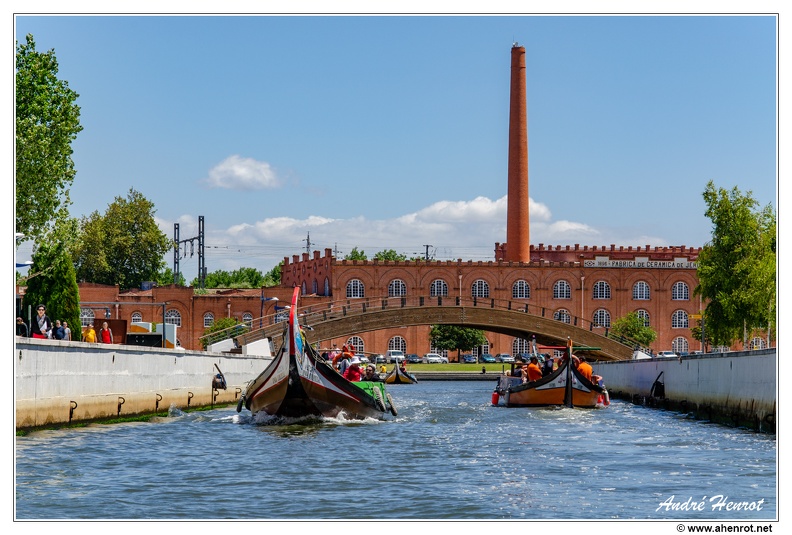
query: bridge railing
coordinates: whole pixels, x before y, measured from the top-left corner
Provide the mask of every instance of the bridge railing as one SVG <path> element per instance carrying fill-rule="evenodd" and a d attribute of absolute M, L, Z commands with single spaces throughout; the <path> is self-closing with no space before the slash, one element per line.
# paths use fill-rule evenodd
<path fill-rule="evenodd" d="M 535 305 L 518 299 L 502 300 L 486 297 L 452 296 L 405 296 L 389 297 L 376 297 L 349 298 L 314 304 L 299 308 L 299 321 L 305 327 L 310 328 L 311 324 L 381 310 L 421 307 L 482 307 L 503 310 L 508 310 L 560 321 L 576 327 L 589 330 L 594 334 L 605 337 L 636 349 L 646 350 L 640 344 L 621 336 L 612 335 L 609 328 L 579 317 L 565 314 L 559 315 L 549 308 Z M 206 345 L 233 337 L 240 346 L 267 337 L 267 334 L 279 329 L 278 325 L 286 320 L 287 316 L 283 312 L 264 316 L 247 322 L 245 331 L 241 331 L 239 325 L 201 337 L 201 341 L 206 339 Z"/>

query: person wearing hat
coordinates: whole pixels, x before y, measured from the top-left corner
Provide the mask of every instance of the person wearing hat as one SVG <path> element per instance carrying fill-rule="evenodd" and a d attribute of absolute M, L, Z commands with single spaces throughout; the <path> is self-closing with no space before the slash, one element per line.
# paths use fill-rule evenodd
<path fill-rule="evenodd" d="M 32 321 L 31 328 L 31 336 L 34 338 L 44 339 L 49 337 L 53 327 L 52 321 L 50 319 L 46 314 L 46 307 L 42 304 L 37 305 L 37 317 Z"/>
<path fill-rule="evenodd" d="M 355 356 L 349 361 L 349 365 L 343 375 L 348 381 L 353 382 L 361 381 L 362 375 L 360 368 L 360 364 L 361 362 L 359 358 Z"/>

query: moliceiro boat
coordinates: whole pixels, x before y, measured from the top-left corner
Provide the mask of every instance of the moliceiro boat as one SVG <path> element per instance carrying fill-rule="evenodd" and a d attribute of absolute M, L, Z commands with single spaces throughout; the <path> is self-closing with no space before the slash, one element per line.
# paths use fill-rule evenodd
<path fill-rule="evenodd" d="M 355 419 L 372 418 L 383 419 L 386 412 L 398 415 L 390 395 L 382 382 L 349 382 L 328 361 L 323 358 L 307 343 L 304 332 L 300 329 L 297 312 L 300 288 L 294 290 L 287 329 L 282 346 L 272 361 L 262 373 L 248 385 L 237 406 L 237 411 L 241 412 L 243 404 L 254 416 L 261 412 L 274 416 L 297 418 L 311 416 L 335 417 L 342 413 L 346 418 Z"/>
<path fill-rule="evenodd" d="M 588 408 L 604 407 L 610 404 L 608 392 L 605 388 L 584 377 L 574 364 L 575 357 L 572 356 L 572 346 L 570 341 L 567 347 L 567 354 L 563 359 L 556 370 L 534 381 L 524 382 L 520 376 L 503 375 L 499 376 L 497 385 L 492 395 L 492 404 L 510 407 L 537 407 L 558 406 Z M 515 368 L 512 364 L 512 373 Z"/>
<path fill-rule="evenodd" d="M 397 363 L 391 372 L 385 377 L 384 382 L 388 384 L 413 384 L 418 382 L 416 377 L 414 375 L 407 373 L 404 369 L 403 371 Z"/>

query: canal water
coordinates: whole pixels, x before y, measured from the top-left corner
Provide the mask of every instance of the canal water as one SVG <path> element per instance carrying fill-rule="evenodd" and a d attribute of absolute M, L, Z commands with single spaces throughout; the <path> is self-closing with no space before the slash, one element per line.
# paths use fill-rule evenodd
<path fill-rule="evenodd" d="M 174 409 L 169 416 L 145 423 L 127 423 L 35 432 L 15 439 L 15 519 L 300 520 L 476 520 L 771 520 L 777 517 L 777 437 L 689 419 L 682 415 L 614 400 L 606 410 L 497 408 L 489 404 L 494 382 L 437 381 L 388 386 L 399 413 L 385 421 L 254 422 L 247 410 L 237 413 L 235 406 L 186 414 Z"/>

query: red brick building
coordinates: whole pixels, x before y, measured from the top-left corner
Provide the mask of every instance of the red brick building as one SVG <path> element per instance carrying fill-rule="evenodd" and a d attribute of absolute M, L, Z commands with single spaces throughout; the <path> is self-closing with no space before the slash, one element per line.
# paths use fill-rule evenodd
<path fill-rule="evenodd" d="M 278 297 L 282 305 L 290 299 L 293 287 L 301 286 L 304 306 L 341 299 L 418 296 L 477 297 L 521 302 L 548 310 L 557 320 L 605 329 L 618 318 L 635 311 L 659 334 L 653 350 L 700 351 L 700 342 L 693 339 L 690 328 L 697 324 L 689 317 L 704 308 L 693 292 L 697 285 L 696 264 L 700 248 L 685 247 L 559 246 L 530 245 L 529 227 L 527 106 L 525 75 L 525 49 L 515 44 L 511 50 L 511 83 L 509 133 L 507 243 L 495 243 L 494 261 L 416 261 L 394 262 L 336 260 L 329 249 L 284 259 L 281 287 L 250 290 L 220 290 L 197 295 L 192 289 L 173 285 L 119 293 L 118 288 L 81 283 L 80 292 L 82 303 L 109 303 L 83 305 L 85 319 L 98 312 L 124 321 L 168 322 L 179 325 L 178 335 L 182 346 L 198 350 L 205 327 L 220 317 L 233 317 L 256 326 L 256 319 L 276 312 L 277 301 L 264 299 Z M 323 345 L 353 343 L 359 351 L 382 352 L 395 348 L 420 355 L 431 351 L 428 325 L 362 333 L 347 340 L 325 340 Z M 473 351 L 515 354 L 526 350 L 526 339 L 486 332 L 487 344 Z"/>

